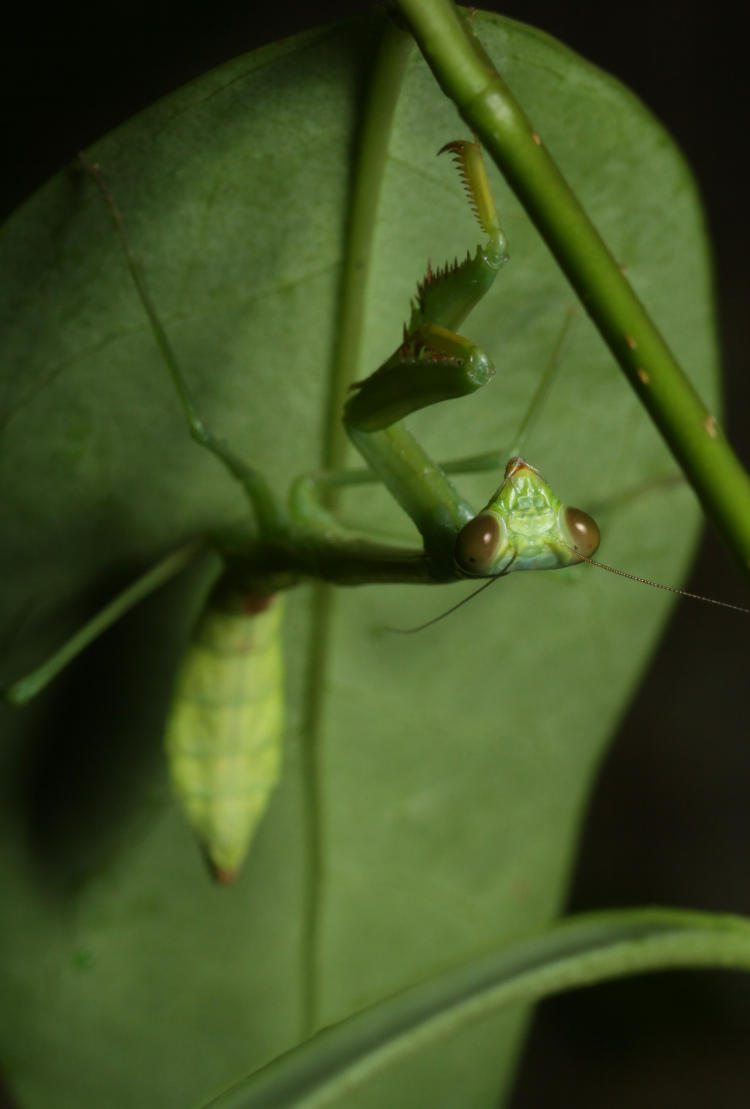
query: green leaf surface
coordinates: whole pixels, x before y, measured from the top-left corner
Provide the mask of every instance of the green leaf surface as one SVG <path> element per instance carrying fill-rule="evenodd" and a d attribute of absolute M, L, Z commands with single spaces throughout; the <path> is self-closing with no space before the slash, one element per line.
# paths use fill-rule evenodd
<path fill-rule="evenodd" d="M 652 649 L 669 607 L 665 596 L 583 566 L 563 573 L 511 575 L 459 613 L 416 637 L 393 636 L 383 627 L 416 625 L 458 600 L 465 589 L 373 586 L 335 592 L 331 635 L 323 643 L 307 587 L 289 596 L 285 631 L 288 727 L 283 777 L 240 878 L 231 890 L 214 888 L 168 790 L 161 740 L 173 672 L 212 565 L 206 562 L 131 613 L 23 713 L 2 706 L 3 1054 L 7 1076 L 22 1108 L 202 1104 L 215 1092 L 300 1040 L 305 869 L 300 750 L 309 741 L 313 704 L 304 680 L 314 661 L 321 675 L 320 798 L 324 843 L 318 976 L 321 1026 L 543 925 L 559 911 L 591 777 Z M 354 150 L 382 17 L 373 16 L 302 36 L 238 59 L 161 101 L 89 151 L 105 172 L 205 420 L 283 492 L 293 476 L 321 465 Z M 0 684 L 19 677 L 148 564 L 197 532 L 238 519 L 245 504 L 214 459 L 191 443 L 101 201 L 90 180 L 73 165 L 37 193 L 3 229 L 0 256 L 4 276 L 0 446 L 3 534 Z M 545 36 L 495 17 L 476 17 L 481 38 L 703 395 L 716 396 L 710 277 L 699 210 L 690 176 L 667 136 L 628 92 Z M 697 517 L 691 492 L 670 479 L 674 466 L 589 322 L 580 317 L 526 454 L 560 495 L 600 517 L 604 561 L 677 585 L 692 547 Z M 363 349 L 350 377 L 362 378 L 393 352 L 424 264 L 463 255 L 479 236 L 451 166 L 434 152 L 463 129 L 416 52 L 401 91 L 386 161 L 366 300 Z M 463 328 L 496 361 L 498 377 L 477 396 L 420 414 L 409 425 L 433 454 L 450 458 L 508 444 L 550 355 L 572 295 L 517 202 L 489 168 L 513 260 Z M 509 1079 L 521 1024 L 512 1014 L 494 1018 L 421 1055 L 348 1104 L 443 1104 L 496 1105 Z M 344 518 L 408 542 L 415 534 L 382 490 L 367 487 L 345 494 Z M 460 480 L 478 506 L 493 489 L 492 474 Z"/>

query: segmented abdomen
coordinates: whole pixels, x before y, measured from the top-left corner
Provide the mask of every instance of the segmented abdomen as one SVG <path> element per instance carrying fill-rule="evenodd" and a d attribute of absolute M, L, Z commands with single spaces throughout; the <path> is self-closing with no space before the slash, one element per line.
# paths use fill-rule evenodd
<path fill-rule="evenodd" d="M 283 606 L 279 597 L 211 598 L 197 624 L 177 674 L 174 698 L 166 729 L 166 745 L 172 785 L 186 817 L 204 849 L 220 882 L 231 883 L 244 859 L 280 774 L 283 727 L 283 681 L 280 627 Z"/>

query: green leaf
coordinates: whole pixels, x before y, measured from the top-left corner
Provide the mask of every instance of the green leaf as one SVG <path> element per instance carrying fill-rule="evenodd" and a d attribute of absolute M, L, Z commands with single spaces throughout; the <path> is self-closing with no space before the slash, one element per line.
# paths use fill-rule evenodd
<path fill-rule="evenodd" d="M 288 729 L 283 777 L 239 881 L 230 891 L 213 887 L 167 787 L 161 740 L 172 674 L 212 565 L 206 565 L 141 605 L 22 714 L 4 707 L 2 836 L 4 1049 L 8 1081 L 25 1107 L 196 1103 L 297 1043 L 301 1034 L 303 927 L 309 887 L 301 806 L 301 751 L 318 705 L 323 863 L 319 886 L 319 1022 L 324 1025 L 545 924 L 559 911 L 591 777 L 653 647 L 670 605 L 664 596 L 585 567 L 556 574 L 513 574 L 465 609 L 415 638 L 392 636 L 383 627 L 416 625 L 458 600 L 464 590 L 373 586 L 335 592 L 330 636 L 322 640 L 307 587 L 290 594 L 286 627 Z M 148 276 L 149 288 L 210 426 L 284 491 L 294 476 L 321 464 L 334 351 L 352 157 L 382 17 L 371 17 L 288 40 L 226 65 L 154 106 L 88 152 L 102 166 Z M 245 502 L 214 460 L 191 443 L 101 200 L 88 178 L 72 165 L 35 195 L 4 228 L 0 247 L 4 275 L 1 425 L 3 685 L 25 672 L 145 567 L 190 536 L 241 517 Z M 664 132 L 623 88 L 544 36 L 495 17 L 476 17 L 480 36 L 699 388 L 710 399 L 716 392 L 710 277 L 699 210 L 690 176 Z M 692 549 L 697 519 L 694 501 L 590 324 L 581 317 L 526 453 L 562 497 L 599 516 L 606 562 L 677 585 Z M 436 264 L 474 247 L 478 234 L 454 173 L 435 151 L 464 130 L 415 52 L 399 100 L 386 160 L 366 304 L 363 350 L 350 376 L 362 378 L 394 350 L 427 257 Z M 464 328 L 496 361 L 498 376 L 480 395 L 420 414 L 409 424 L 432 453 L 448 458 L 509 444 L 553 347 L 572 295 L 511 193 L 489 169 L 513 259 Z M 493 1018 L 386 1075 L 357 1104 L 461 1102 L 494 1105 L 509 1081 L 522 1021 L 512 1014 Z M 382 490 L 366 487 L 345 496 L 344 517 L 408 541 L 415 534 Z M 493 475 L 460 480 L 477 505 L 492 491 Z M 321 675 L 313 698 L 306 680 Z"/>

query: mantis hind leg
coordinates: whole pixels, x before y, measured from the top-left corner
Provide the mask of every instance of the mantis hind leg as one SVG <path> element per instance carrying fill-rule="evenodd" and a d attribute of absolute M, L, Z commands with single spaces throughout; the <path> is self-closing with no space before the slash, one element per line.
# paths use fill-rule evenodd
<path fill-rule="evenodd" d="M 290 513 L 293 519 L 303 523 L 321 521 L 340 527 L 334 513 L 327 508 L 328 496 L 331 490 L 383 483 L 381 477 L 374 470 L 363 468 L 353 468 L 341 470 L 320 471 L 300 476 L 293 482 L 290 493 Z M 506 451 L 491 450 L 477 454 L 442 461 L 438 464 L 445 474 L 466 474 L 486 472 L 505 468 L 508 456 Z"/>
<path fill-rule="evenodd" d="M 144 273 L 130 245 L 123 218 L 98 166 L 88 162 L 84 155 L 79 153 L 79 160 L 84 170 L 92 179 L 101 193 L 111 216 L 137 293 L 149 322 L 157 346 L 164 361 L 186 418 L 192 438 L 220 461 L 232 478 L 241 485 L 251 506 L 262 534 L 267 535 L 274 534 L 284 527 L 285 519 L 282 507 L 261 474 L 241 459 L 208 428 L 199 415 L 192 394 L 171 343 L 150 296 Z"/>
<path fill-rule="evenodd" d="M 11 704 L 20 705 L 27 703 L 88 646 L 143 599 L 169 581 L 195 560 L 207 547 L 202 539 L 195 539 L 167 555 L 138 578 L 97 613 L 48 658 L 32 671 L 1 691 L 3 698 Z"/>

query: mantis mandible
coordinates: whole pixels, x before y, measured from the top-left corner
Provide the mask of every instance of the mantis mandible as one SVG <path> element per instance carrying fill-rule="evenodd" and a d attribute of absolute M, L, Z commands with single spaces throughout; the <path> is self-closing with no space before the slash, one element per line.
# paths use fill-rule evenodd
<path fill-rule="evenodd" d="M 101 190 L 115 222 L 136 287 L 196 442 L 214 455 L 243 489 L 256 523 L 257 537 L 243 548 L 217 546 L 224 568 L 185 650 L 166 727 L 166 743 L 173 789 L 220 882 L 229 883 L 236 877 L 279 776 L 284 728 L 280 631 L 284 590 L 311 579 L 345 585 L 375 582 L 446 583 L 464 579 L 495 579 L 519 570 L 564 568 L 589 559 L 599 545 L 599 527 L 584 511 L 564 505 L 534 468 L 517 455 L 508 460 L 503 482 L 478 514 L 454 487 L 449 471 L 487 468 L 485 455 L 442 466 L 433 461 L 404 426 L 404 418 L 421 407 L 470 394 L 488 383 L 495 371 L 487 355 L 456 330 L 492 285 L 508 254 L 477 142 L 454 141 L 442 148 L 454 156 L 471 206 L 487 239 L 473 255 L 435 272 L 428 267 L 397 350 L 373 375 L 353 386 L 342 415 L 346 431 L 369 468 L 368 476 L 348 471 L 305 476 L 294 481 L 285 505 L 274 495 L 264 477 L 213 435 L 202 421 L 129 246 L 120 214 L 96 166 L 82 162 Z M 16 705 L 28 701 L 90 642 L 140 600 L 185 567 L 204 546 L 198 540 L 170 554 L 118 596 L 38 668 L 6 689 L 5 698 Z M 400 548 L 352 535 L 335 519 L 326 502 L 329 490 L 352 481 L 380 480 L 420 531 L 423 549 Z"/>

